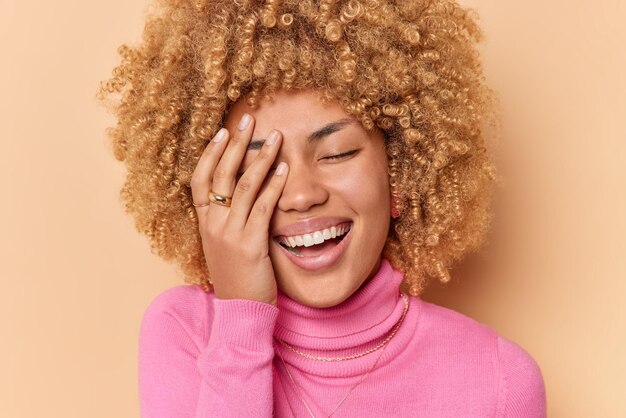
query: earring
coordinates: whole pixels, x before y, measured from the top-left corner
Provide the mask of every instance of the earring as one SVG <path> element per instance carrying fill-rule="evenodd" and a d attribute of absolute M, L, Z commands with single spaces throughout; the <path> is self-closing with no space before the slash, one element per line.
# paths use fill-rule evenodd
<path fill-rule="evenodd" d="M 397 219 L 399 216 L 399 212 L 397 208 L 397 200 L 393 194 L 391 196 L 391 214 L 392 218 Z"/>

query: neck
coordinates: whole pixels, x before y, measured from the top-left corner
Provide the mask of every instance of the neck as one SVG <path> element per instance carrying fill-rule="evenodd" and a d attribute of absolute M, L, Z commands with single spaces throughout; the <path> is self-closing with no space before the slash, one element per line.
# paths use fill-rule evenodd
<path fill-rule="evenodd" d="M 386 258 L 381 258 L 373 272 L 357 291 L 344 301 L 336 306 L 325 308 L 317 308 L 304 305 L 279 292 L 278 303 L 279 312 L 274 335 L 302 351 L 313 356 L 328 357 L 341 357 L 363 351 L 375 346 L 386 338 L 402 316 L 404 309 L 404 301 L 400 295 L 400 284 L 403 278 L 402 273 L 394 269 Z M 303 357 L 297 358 L 297 354 L 280 349 L 287 363 L 295 363 L 294 367 L 311 367 L 311 372 L 315 373 L 326 367 L 310 360 L 302 364 Z M 349 361 L 354 370 L 358 369 L 359 359 Z M 365 364 L 369 364 L 369 355 L 364 357 Z M 338 365 L 329 365 L 336 371 Z"/>

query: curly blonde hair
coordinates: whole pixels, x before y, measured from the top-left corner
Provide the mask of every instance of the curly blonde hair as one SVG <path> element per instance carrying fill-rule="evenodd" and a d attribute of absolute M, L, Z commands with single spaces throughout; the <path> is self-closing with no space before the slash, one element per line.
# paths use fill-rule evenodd
<path fill-rule="evenodd" d="M 220 126 L 233 103 L 243 96 L 253 108 L 263 98 L 280 89 L 318 89 L 326 100 L 336 100 L 369 131 L 379 126 L 385 134 L 390 186 L 401 216 L 392 220 L 383 255 L 404 273 L 404 284 L 412 295 L 420 295 L 429 277 L 448 282 L 452 264 L 483 245 L 490 221 L 490 194 L 497 174 L 486 149 L 487 125 L 494 126 L 494 95 L 486 85 L 476 47 L 482 36 L 475 13 L 450 0 L 346 0 L 264 0 L 160 0 L 147 20 L 140 45 L 119 47 L 121 62 L 113 71 L 113 77 L 101 84 L 98 94 L 100 101 L 109 98 L 118 123 L 108 131 L 116 159 L 124 162 L 128 171 L 120 195 L 138 230 L 150 238 L 152 251 L 164 259 L 178 262 L 187 283 L 199 285 L 206 291 L 211 289 L 195 212 L 191 202 L 190 179 L 200 155 Z"/>

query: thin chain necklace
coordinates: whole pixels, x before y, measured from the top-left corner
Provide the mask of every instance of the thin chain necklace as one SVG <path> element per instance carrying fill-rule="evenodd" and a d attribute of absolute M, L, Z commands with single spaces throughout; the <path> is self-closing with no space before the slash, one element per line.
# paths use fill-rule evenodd
<path fill-rule="evenodd" d="M 299 352 L 282 340 L 274 336 L 274 338 L 293 351 L 305 357 L 320 361 L 335 361 L 346 360 L 360 357 L 377 350 L 382 347 L 381 352 L 365 374 L 361 377 L 357 383 L 353 385 L 341 401 L 327 417 L 331 417 L 355 388 L 360 384 L 376 365 L 382 356 L 386 347 L 386 343 L 391 340 L 402 322 L 408 310 L 409 298 L 403 293 L 401 293 L 405 304 L 405 308 L 401 317 L 389 337 L 376 347 L 360 354 L 351 356 L 336 358 L 330 358 L 311 356 L 305 353 Z M 315 416 L 306 402 L 299 387 L 296 383 L 288 369 L 284 360 L 279 350 L 276 350 L 290 379 L 293 386 L 301 400 L 304 404 L 311 417 L 316 418 Z"/>
<path fill-rule="evenodd" d="M 331 417 L 355 388 L 360 384 L 375 366 L 379 360 L 382 356 L 385 348 L 384 346 L 376 360 L 368 370 L 352 388 L 348 392 L 337 406 L 333 410 L 327 417 Z M 306 402 L 298 386 L 295 382 L 288 369 L 281 354 L 277 351 L 285 369 L 297 393 L 301 400 L 304 404 L 311 417 L 316 418 L 315 416 Z"/>
<path fill-rule="evenodd" d="M 286 347 L 297 354 L 304 357 L 315 360 L 320 361 L 330 362 L 348 360 L 358 358 L 377 350 L 384 346 L 393 338 L 403 321 L 408 310 L 409 300 L 405 294 L 401 292 L 400 294 L 404 301 L 405 306 L 401 317 L 392 330 L 391 334 L 383 341 L 376 346 L 361 353 L 343 357 L 321 357 L 309 355 L 298 350 L 283 340 L 275 336 L 274 339 L 278 341 Z"/>

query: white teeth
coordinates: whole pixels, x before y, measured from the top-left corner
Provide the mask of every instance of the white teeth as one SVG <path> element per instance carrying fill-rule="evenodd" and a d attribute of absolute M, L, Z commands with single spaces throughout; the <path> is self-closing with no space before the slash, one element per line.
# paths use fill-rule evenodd
<path fill-rule="evenodd" d="M 324 242 L 324 237 L 321 231 L 315 231 L 313 235 L 313 239 L 315 244 L 319 244 Z"/>
<path fill-rule="evenodd" d="M 299 235 L 288 237 L 283 237 L 280 239 L 280 243 L 292 248 L 300 246 L 310 247 L 310 246 L 322 243 L 326 240 L 335 238 L 344 234 L 351 228 L 351 224 L 339 227 L 335 226 L 303 235 Z"/>
<path fill-rule="evenodd" d="M 310 234 L 305 234 L 303 237 L 304 245 L 305 247 L 309 247 L 315 244 L 315 242 L 313 238 Z"/>

